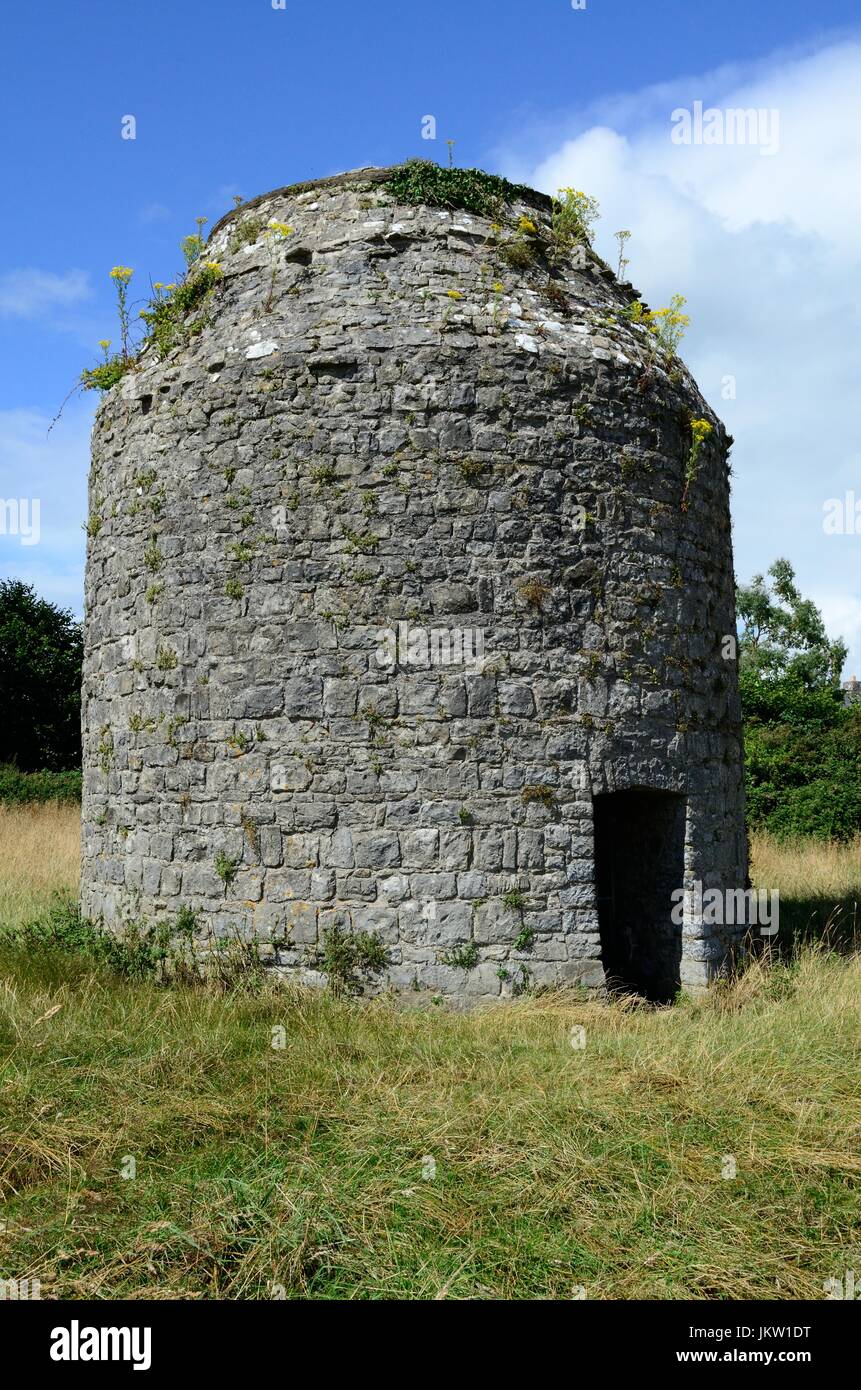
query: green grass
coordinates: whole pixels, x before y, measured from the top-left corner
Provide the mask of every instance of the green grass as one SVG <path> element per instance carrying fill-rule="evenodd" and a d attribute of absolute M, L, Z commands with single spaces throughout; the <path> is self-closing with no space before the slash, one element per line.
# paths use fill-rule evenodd
<path fill-rule="evenodd" d="M 552 995 L 469 1015 L 405 1008 L 389 1001 L 353 1002 L 285 987 L 227 994 L 127 980 L 44 935 L 0 948 L 0 1197 L 6 1232 L 0 1236 L 0 1276 L 40 1278 L 45 1298 L 269 1298 L 280 1285 L 288 1298 L 569 1298 L 578 1284 L 593 1298 L 819 1298 L 824 1280 L 845 1268 L 845 1251 L 859 1239 L 859 961 L 812 951 L 790 967 L 754 967 L 729 991 L 667 1010 L 647 1012 Z M 737 1159 L 737 1179 L 720 1177 L 728 1153 Z M 586 1027 L 586 1048 L 571 1047 L 572 1027 Z M 134 1180 L 119 1176 L 128 1155 L 137 1161 Z M 436 1159 L 436 1178 L 421 1178 L 426 1155 Z M 284 1048 L 271 1046 L 276 1027 L 283 1027 Z"/>

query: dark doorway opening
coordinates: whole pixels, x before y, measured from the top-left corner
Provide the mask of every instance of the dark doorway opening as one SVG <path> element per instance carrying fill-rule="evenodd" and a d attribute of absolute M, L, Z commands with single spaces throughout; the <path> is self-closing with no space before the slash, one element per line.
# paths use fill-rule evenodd
<path fill-rule="evenodd" d="M 598 907 L 602 957 L 608 988 L 616 992 L 635 993 L 658 1004 L 672 1001 L 680 986 L 682 926 L 670 920 L 674 905 L 672 893 L 683 887 L 686 807 L 683 795 L 639 788 L 595 796 L 594 819 Z"/>

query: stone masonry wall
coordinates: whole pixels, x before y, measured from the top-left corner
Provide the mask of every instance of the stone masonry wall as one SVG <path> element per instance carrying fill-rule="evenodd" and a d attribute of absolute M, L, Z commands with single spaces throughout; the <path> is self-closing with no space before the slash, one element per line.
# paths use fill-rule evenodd
<path fill-rule="evenodd" d="M 161 362 L 153 351 L 104 398 L 94 427 L 86 601 L 83 911 L 110 924 L 174 919 L 182 906 L 196 911 L 200 936 L 256 938 L 266 961 L 316 980 L 316 948 L 332 924 L 377 932 L 389 951 L 391 984 L 474 1000 L 514 992 L 528 982 L 603 984 L 595 889 L 592 796 L 639 785 L 686 796 L 686 884 L 745 886 L 737 672 L 720 647 L 734 623 L 725 433 L 681 364 L 656 356 L 647 330 L 618 317 L 634 296 L 591 252 L 549 273 L 543 261 L 515 270 L 499 254 L 521 215 L 546 222 L 546 199 L 507 209 L 501 221 L 394 203 L 375 170 L 267 195 L 221 222 L 204 253 L 225 271 L 206 308 L 206 326 Z M 689 915 L 682 943 L 682 980 L 701 985 L 723 958 L 724 939 Z M 691 415 L 714 425 L 684 500 Z M 290 224 L 291 235 L 236 236 L 252 217 Z M 468 635 L 466 663 L 445 649 L 452 633 Z M 429 631 L 441 634 L 423 666 Z"/>

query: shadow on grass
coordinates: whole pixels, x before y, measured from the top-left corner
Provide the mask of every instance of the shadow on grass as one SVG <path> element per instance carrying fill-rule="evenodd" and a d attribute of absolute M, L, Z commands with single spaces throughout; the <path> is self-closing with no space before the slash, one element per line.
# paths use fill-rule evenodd
<path fill-rule="evenodd" d="M 752 953 L 758 955 L 766 951 L 776 960 L 786 963 L 795 962 L 803 949 L 812 946 L 842 956 L 850 956 L 858 953 L 861 948 L 861 899 L 849 896 L 837 901 L 831 895 L 811 894 L 805 897 L 781 897 L 779 908 L 779 929 L 775 937 L 763 937 L 753 933 L 749 940 Z"/>

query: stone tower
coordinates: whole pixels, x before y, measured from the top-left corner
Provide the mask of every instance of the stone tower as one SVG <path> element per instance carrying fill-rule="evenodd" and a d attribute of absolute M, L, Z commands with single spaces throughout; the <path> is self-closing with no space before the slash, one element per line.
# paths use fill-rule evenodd
<path fill-rule="evenodd" d="M 376 933 L 388 952 L 388 984 L 475 1000 L 553 983 L 620 984 L 659 1001 L 713 976 L 738 931 L 703 921 L 700 890 L 745 888 L 746 870 L 726 435 L 679 359 L 658 345 L 635 296 L 588 247 L 553 242 L 549 199 L 519 187 L 484 214 L 408 201 L 390 188 L 394 170 L 367 169 L 271 192 L 233 211 L 214 228 L 203 256 L 222 272 L 170 348 L 149 348 L 102 401 L 94 428 L 86 596 L 82 910 L 109 925 L 194 918 L 201 943 L 233 934 L 258 942 L 268 964 L 319 979 L 318 950 L 333 928 Z"/>

